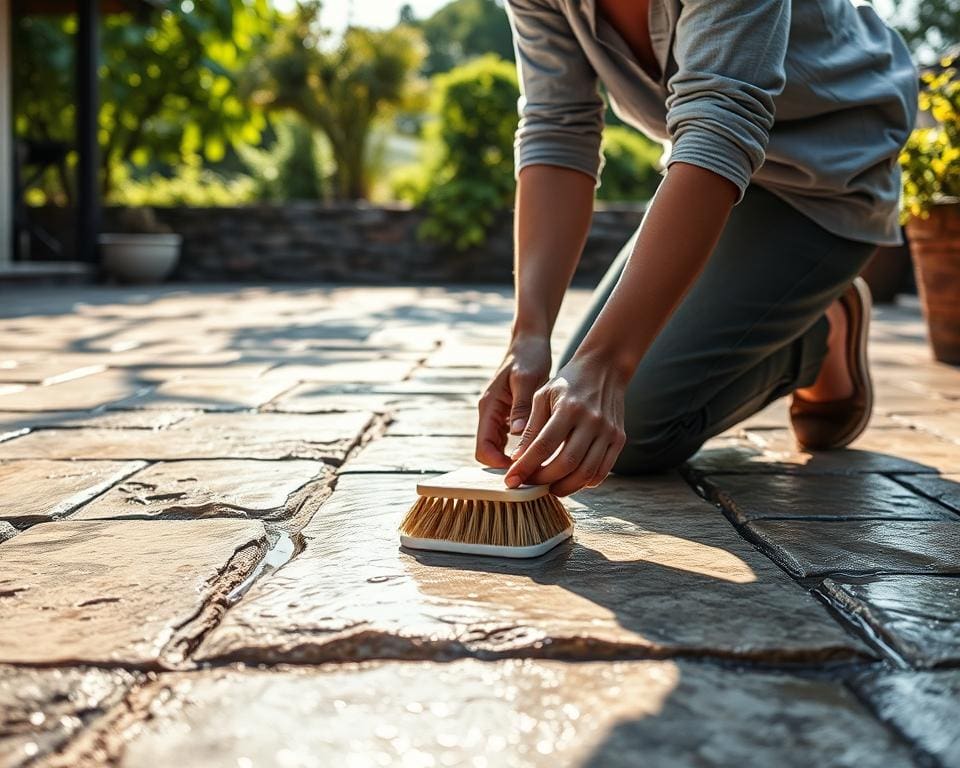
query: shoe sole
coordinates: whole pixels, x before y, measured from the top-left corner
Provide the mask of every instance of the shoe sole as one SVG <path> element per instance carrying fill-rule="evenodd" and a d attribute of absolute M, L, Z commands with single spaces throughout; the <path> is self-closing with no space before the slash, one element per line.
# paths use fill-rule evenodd
<path fill-rule="evenodd" d="M 866 430 L 872 415 L 874 396 L 873 385 L 869 367 L 868 350 L 869 331 L 872 314 L 872 297 L 869 287 L 862 278 L 856 277 L 852 284 L 860 300 L 862 312 L 860 326 L 858 330 L 857 362 L 861 382 L 865 389 L 865 406 L 863 415 L 847 434 L 837 440 L 833 447 L 838 448 L 846 447 L 855 440 Z"/>

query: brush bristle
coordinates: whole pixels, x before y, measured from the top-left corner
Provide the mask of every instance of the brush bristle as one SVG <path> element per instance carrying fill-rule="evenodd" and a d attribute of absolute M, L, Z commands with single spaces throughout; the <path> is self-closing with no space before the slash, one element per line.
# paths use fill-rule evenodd
<path fill-rule="evenodd" d="M 548 540 L 566 530 L 574 523 L 570 514 L 556 496 L 548 494 L 536 499 L 518 502 L 470 500 L 423 496 L 419 498 L 401 523 L 400 530 L 402 534 L 413 538 L 441 540 L 470 544 L 483 544 L 514 547 L 534 546 Z"/>

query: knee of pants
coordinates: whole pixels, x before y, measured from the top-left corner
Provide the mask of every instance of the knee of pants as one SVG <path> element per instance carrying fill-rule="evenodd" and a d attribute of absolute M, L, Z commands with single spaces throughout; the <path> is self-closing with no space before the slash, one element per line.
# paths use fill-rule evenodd
<path fill-rule="evenodd" d="M 638 475 L 668 472 L 677 468 L 698 451 L 704 441 L 697 436 L 689 436 L 679 423 L 675 428 L 662 429 L 634 435 L 628 434 L 627 442 L 613 467 L 613 472 L 622 475 Z"/>

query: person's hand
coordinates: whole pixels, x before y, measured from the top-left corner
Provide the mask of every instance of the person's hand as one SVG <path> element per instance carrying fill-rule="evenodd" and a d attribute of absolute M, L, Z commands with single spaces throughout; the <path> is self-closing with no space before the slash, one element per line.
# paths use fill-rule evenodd
<path fill-rule="evenodd" d="M 623 423 L 625 382 L 612 366 L 596 361 L 573 358 L 563 369 L 534 395 L 532 411 L 520 443 L 513 454 L 513 462 L 506 474 L 506 486 L 516 487 L 523 483 L 549 484 L 554 495 L 565 496 L 587 487 L 599 485 L 612 468 L 625 443 Z"/>
<path fill-rule="evenodd" d="M 550 339 L 543 336 L 521 336 L 513 339 L 505 357 L 479 401 L 479 419 L 476 446 L 476 459 L 481 463 L 490 467 L 503 468 L 510 466 L 511 462 L 504 452 L 508 434 L 520 434 L 526 427 L 531 412 L 534 393 L 548 379 L 551 364 Z"/>

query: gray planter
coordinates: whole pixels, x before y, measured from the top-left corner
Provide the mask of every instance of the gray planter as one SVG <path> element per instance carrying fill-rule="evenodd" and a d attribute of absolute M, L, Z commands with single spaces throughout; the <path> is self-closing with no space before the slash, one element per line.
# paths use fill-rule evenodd
<path fill-rule="evenodd" d="M 107 273 L 122 283 L 131 284 L 147 284 L 161 282 L 169 276 L 176 266 L 179 259 L 182 241 L 182 237 L 177 234 L 101 234 L 98 240 L 102 265 Z"/>

